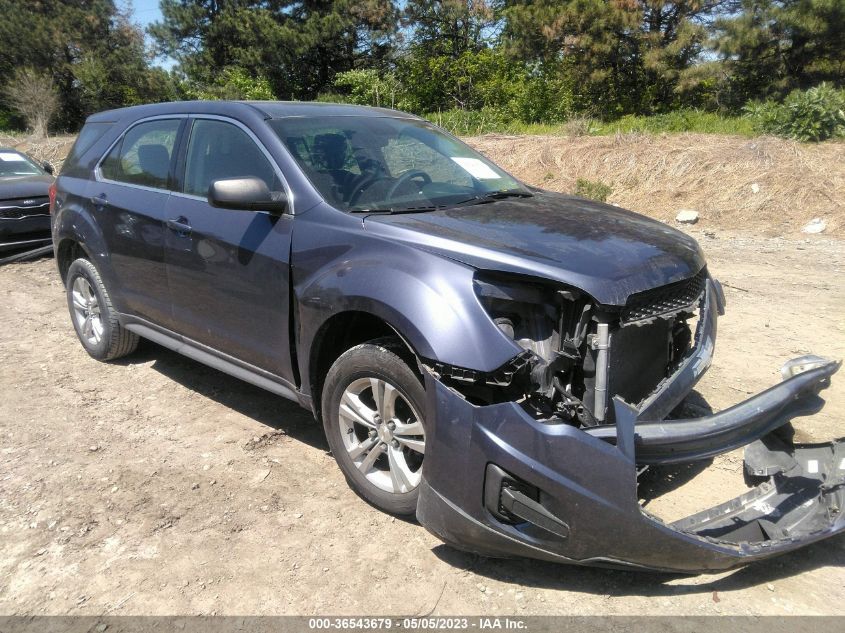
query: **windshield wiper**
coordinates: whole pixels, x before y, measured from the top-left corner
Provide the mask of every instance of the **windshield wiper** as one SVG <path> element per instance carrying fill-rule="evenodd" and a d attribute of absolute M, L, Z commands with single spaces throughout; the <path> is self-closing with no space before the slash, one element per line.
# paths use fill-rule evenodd
<path fill-rule="evenodd" d="M 349 213 L 387 213 L 391 214 L 424 212 L 441 210 L 476 204 L 484 204 L 507 198 L 526 198 L 533 197 L 533 194 L 526 191 L 506 191 L 496 191 L 481 195 L 476 195 L 466 199 L 453 203 L 438 205 L 392 208 L 376 208 L 350 209 Z"/>
<path fill-rule="evenodd" d="M 349 213 L 366 214 L 370 214 L 387 213 L 391 214 L 410 213 L 418 212 L 435 211 L 439 209 L 445 208 L 445 206 L 432 206 L 427 206 L 408 207 L 394 208 L 375 208 L 353 209 L 349 209 Z"/>
<path fill-rule="evenodd" d="M 524 198 L 533 197 L 532 193 L 520 191 L 496 191 L 481 195 L 477 195 L 472 197 L 449 205 L 445 205 L 438 208 L 450 208 L 495 202 L 495 201 L 513 197 Z"/>
<path fill-rule="evenodd" d="M 518 198 L 527 198 L 534 197 L 532 193 L 526 191 L 506 190 L 501 191 L 496 191 L 483 195 L 482 198 L 496 200 L 515 197 Z"/>

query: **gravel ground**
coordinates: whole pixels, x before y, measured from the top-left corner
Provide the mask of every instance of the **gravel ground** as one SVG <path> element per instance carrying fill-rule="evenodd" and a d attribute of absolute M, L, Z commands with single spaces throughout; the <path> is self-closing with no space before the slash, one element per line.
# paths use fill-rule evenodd
<path fill-rule="evenodd" d="M 74 336 L 53 261 L 43 260 L 0 268 L 0 451 L 0 613 L 5 614 L 617 614 L 845 614 L 845 540 L 839 537 L 783 557 L 724 574 L 687 577 L 601 570 L 532 562 L 489 560 L 450 550 L 416 524 L 393 519 L 367 506 L 348 489 L 310 415 L 292 404 L 149 343 L 121 363 L 101 364 L 87 357 Z M 829 239 L 769 239 L 693 231 L 709 255 L 711 270 L 725 282 L 729 313 L 721 319 L 715 364 L 700 385 L 700 395 L 717 410 L 777 381 L 777 369 L 784 360 L 810 351 L 841 358 L 845 355 L 845 242 Z M 727 499 L 743 489 L 740 453 L 720 457 L 690 482 L 674 488 L 657 481 L 649 510 L 670 519 Z M 826 392 L 827 409 L 796 424 L 802 438 L 823 440 L 844 435 L 845 375 Z M 665 481 L 684 479 L 668 472 Z"/>

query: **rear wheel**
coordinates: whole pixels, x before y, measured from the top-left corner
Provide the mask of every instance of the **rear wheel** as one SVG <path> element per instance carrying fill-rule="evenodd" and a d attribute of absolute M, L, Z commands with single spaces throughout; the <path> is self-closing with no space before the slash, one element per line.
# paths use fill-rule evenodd
<path fill-rule="evenodd" d="M 327 375 L 322 400 L 323 424 L 332 453 L 353 490 L 376 507 L 388 513 L 405 516 L 415 514 L 425 452 L 425 423 L 423 418 L 425 394 L 420 378 L 403 358 L 408 356 L 406 348 L 396 339 L 386 338 L 359 345 L 344 353 L 334 364 Z"/>
<path fill-rule="evenodd" d="M 72 321 L 78 337 L 84 348 L 93 358 L 104 361 L 116 359 L 131 353 L 137 348 L 139 339 L 137 335 L 128 331 L 120 325 L 116 312 L 112 306 L 111 300 L 98 272 L 91 262 L 83 258 L 74 261 L 69 267 L 66 280 L 67 299 Z"/>

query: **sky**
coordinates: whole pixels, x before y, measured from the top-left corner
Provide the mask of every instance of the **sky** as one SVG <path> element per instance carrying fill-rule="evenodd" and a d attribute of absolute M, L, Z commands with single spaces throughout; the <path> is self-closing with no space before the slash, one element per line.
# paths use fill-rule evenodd
<path fill-rule="evenodd" d="M 159 5 L 159 0 L 119 0 L 117 4 L 123 8 L 131 4 L 132 9 L 132 20 L 140 25 L 145 29 L 150 24 L 161 19 L 161 13 Z M 168 70 L 174 66 L 175 61 L 169 58 L 159 59 L 153 61 L 154 64 Z"/>
<path fill-rule="evenodd" d="M 124 7 L 130 4 L 133 6 L 135 21 L 139 22 L 144 27 L 161 18 L 161 14 L 159 6 L 159 0 L 131 0 L 131 2 L 124 1 L 119 3 Z"/>

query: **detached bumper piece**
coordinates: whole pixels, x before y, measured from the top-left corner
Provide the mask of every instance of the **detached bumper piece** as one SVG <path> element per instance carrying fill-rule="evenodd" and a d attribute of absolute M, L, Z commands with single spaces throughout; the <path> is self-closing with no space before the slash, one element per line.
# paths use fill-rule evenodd
<path fill-rule="evenodd" d="M 737 499 L 673 523 L 672 527 L 710 539 L 746 542 L 760 550 L 770 543 L 794 543 L 799 545 L 806 539 L 824 538 L 833 532 L 832 526 L 838 525 L 840 530 L 844 528 L 843 510 L 845 502 L 845 441 L 815 446 L 791 446 L 774 435 L 750 444 L 745 451 L 745 468 L 749 475 L 769 478 L 764 483 Z"/>
<path fill-rule="evenodd" d="M 615 398 L 616 424 L 582 430 L 568 424 L 547 424 L 532 417 L 516 402 L 475 407 L 430 374 L 426 376 L 429 441 L 417 513 L 420 523 L 444 541 L 460 549 L 495 557 L 522 557 L 576 564 L 689 573 L 725 570 L 796 549 L 845 531 L 845 442 L 798 446 L 771 432 L 797 416 L 817 412 L 823 403 L 819 395 L 841 364 L 812 356 L 794 360 L 783 367 L 784 381 L 738 405 L 709 417 L 685 420 L 661 419 L 686 395 L 710 363 L 716 311 L 705 311 L 695 350 L 655 394 L 635 408 Z M 670 524 L 651 515 L 638 504 L 637 475 L 643 464 L 663 464 L 701 460 L 745 445 L 745 470 L 762 483 L 736 499 Z"/>
<path fill-rule="evenodd" d="M 795 366 L 804 367 L 803 371 L 741 403 L 714 415 L 696 419 L 655 421 L 639 421 L 637 410 L 618 399 L 614 400 L 616 419 L 624 425 L 635 425 L 634 446 L 631 455 L 640 464 L 663 464 L 696 461 L 742 447 L 784 425 L 794 417 L 817 413 L 825 403 L 817 394 L 830 385 L 830 377 L 839 370 L 841 363 L 813 357 L 791 361 Z M 591 428 L 587 432 L 597 438 L 617 443 L 617 426 L 601 426 Z"/>

